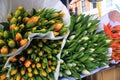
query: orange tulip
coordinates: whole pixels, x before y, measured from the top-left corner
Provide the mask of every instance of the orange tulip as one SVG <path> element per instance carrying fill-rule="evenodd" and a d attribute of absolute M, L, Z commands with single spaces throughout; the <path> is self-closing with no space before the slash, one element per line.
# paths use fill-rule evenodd
<path fill-rule="evenodd" d="M 106 24 L 108 25 L 104 25 L 104 29 L 105 33 L 108 37 L 112 38 L 112 35 L 110 23 Z"/>
<path fill-rule="evenodd" d="M 115 60 L 116 61 L 120 60 L 120 34 L 119 33 L 120 29 L 120 25 L 119 25 L 112 27 L 111 26 L 109 22 L 107 25 L 104 25 L 104 31 L 107 36 L 111 39 L 112 39 L 112 41 L 109 45 L 112 49 L 112 54 L 111 58 Z"/>
<path fill-rule="evenodd" d="M 112 31 L 118 31 L 116 32 L 120 31 L 120 25 L 116 25 L 118 26 L 114 26 L 112 29 Z"/>
<path fill-rule="evenodd" d="M 112 47 L 120 47 L 120 43 L 113 41 L 110 43 L 111 48 Z"/>
<path fill-rule="evenodd" d="M 21 40 L 20 41 L 20 46 L 23 46 L 27 44 L 28 40 L 27 39 L 23 39 Z"/>
<path fill-rule="evenodd" d="M 26 60 L 24 63 L 25 67 L 27 67 L 27 68 L 32 64 L 30 60 Z"/>
<path fill-rule="evenodd" d="M 120 34 L 116 33 L 114 33 L 113 35 L 112 33 L 112 38 L 114 39 L 118 39 L 116 40 L 120 39 Z"/>

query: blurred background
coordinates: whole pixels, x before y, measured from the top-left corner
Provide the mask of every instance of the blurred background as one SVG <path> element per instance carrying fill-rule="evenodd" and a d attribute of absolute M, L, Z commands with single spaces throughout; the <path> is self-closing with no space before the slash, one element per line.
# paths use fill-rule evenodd
<path fill-rule="evenodd" d="M 98 10 L 98 6 L 99 6 L 100 14 L 101 16 L 105 14 L 110 11 L 115 9 L 120 10 L 119 6 L 120 4 L 120 0 L 60 0 L 62 1 L 64 5 L 66 5 L 67 8 L 72 10 L 74 12 L 72 13 L 78 14 L 83 13 L 88 14 L 92 14 L 96 16 L 99 16 Z"/>

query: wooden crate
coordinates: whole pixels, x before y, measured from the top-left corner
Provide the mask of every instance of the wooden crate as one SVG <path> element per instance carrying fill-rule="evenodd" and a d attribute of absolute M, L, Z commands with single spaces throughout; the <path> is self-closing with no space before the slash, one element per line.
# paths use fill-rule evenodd
<path fill-rule="evenodd" d="M 112 65 L 111 67 L 100 71 L 94 74 L 83 79 L 84 80 L 120 80 L 120 65 Z"/>

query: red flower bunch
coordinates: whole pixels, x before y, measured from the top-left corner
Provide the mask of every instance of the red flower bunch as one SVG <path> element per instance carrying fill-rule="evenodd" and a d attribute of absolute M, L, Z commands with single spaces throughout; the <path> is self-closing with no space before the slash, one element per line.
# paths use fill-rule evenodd
<path fill-rule="evenodd" d="M 109 22 L 107 25 L 104 25 L 104 31 L 107 36 L 112 40 L 110 44 L 110 46 L 112 49 L 112 57 L 111 55 L 112 59 L 114 59 L 116 61 L 120 60 L 120 25 L 117 25 L 113 27 L 112 28 Z"/>

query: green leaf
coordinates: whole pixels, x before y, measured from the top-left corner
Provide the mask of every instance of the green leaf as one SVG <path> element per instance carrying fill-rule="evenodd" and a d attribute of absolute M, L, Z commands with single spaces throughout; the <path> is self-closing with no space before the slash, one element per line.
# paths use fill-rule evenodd
<path fill-rule="evenodd" d="M 4 30 L 9 30 L 9 27 L 11 25 L 7 22 L 0 22 L 1 26 L 2 24 L 4 28 Z"/>
<path fill-rule="evenodd" d="M 36 10 L 33 8 L 31 11 L 31 15 L 35 15 L 36 14 Z"/>
<path fill-rule="evenodd" d="M 78 78 L 76 79 L 83 80 L 80 78 L 80 74 L 74 69 L 70 69 L 71 72 L 73 77 Z"/>
<path fill-rule="evenodd" d="M 73 29 L 75 25 L 76 17 L 76 15 L 72 15 L 71 18 L 71 23 L 69 28 L 72 33 L 74 29 Z"/>

